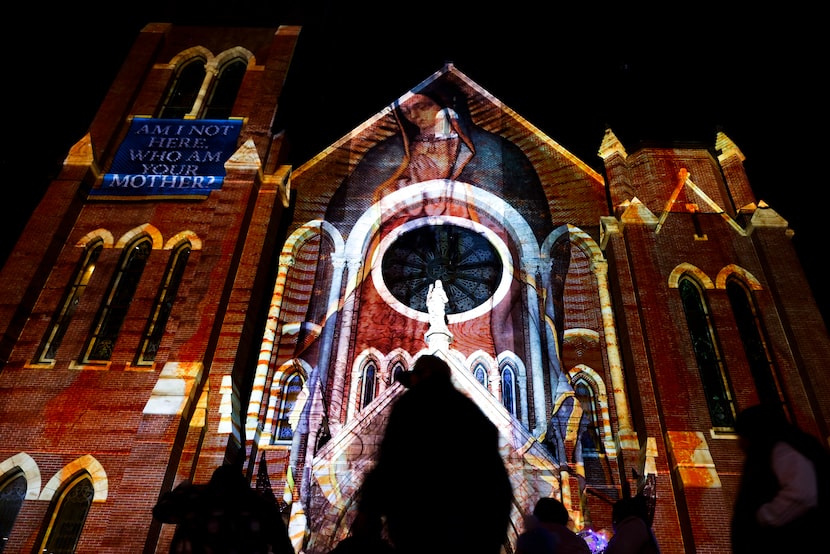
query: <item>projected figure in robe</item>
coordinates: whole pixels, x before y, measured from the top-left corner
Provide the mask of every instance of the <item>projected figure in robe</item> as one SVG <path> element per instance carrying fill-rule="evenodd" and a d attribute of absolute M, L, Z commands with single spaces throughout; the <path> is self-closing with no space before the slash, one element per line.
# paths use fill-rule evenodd
<path fill-rule="evenodd" d="M 447 79 L 439 78 L 403 97 L 394 107 L 394 124 L 399 130 L 369 149 L 350 175 L 346 177 L 334 194 L 327 209 L 326 219 L 345 233 L 373 205 L 388 194 L 417 183 L 437 179 L 447 179 L 447 187 L 472 185 L 500 197 L 524 218 L 540 245 L 554 229 L 547 197 L 532 163 L 518 146 L 498 134 L 483 129 L 472 121 L 466 96 L 460 88 Z M 564 319 L 561 311 L 564 278 L 570 258 L 569 244 L 565 234 L 565 246 L 559 253 L 567 259 L 556 262 L 555 277 L 540 279 L 554 286 L 546 291 L 536 291 L 545 302 L 545 320 L 556 329 L 542 333 L 541 338 L 549 380 L 556 383 L 554 395 L 562 393 L 569 385 L 560 365 L 560 348 Z M 505 352 L 526 352 L 525 334 L 518 326 L 528 311 L 523 297 L 528 283 L 519 283 L 490 313 L 495 355 Z M 401 218 L 448 215 L 478 219 L 474 205 L 461 206 L 434 200 L 411 204 L 397 216 Z M 449 292 L 454 284 L 451 275 L 442 276 L 443 288 Z M 464 311 L 454 305 L 450 298 L 445 314 L 450 315 Z M 559 418 L 565 417 L 571 403 L 557 404 L 554 397 L 554 404 L 560 407 Z M 539 332 L 546 322 L 531 322 Z M 507 244 L 511 241 L 506 232 L 501 234 Z M 541 276 L 535 275 L 531 277 L 535 282 Z M 555 424 L 550 430 L 557 433 Z"/>
<path fill-rule="evenodd" d="M 354 221 L 378 199 L 408 185 L 432 179 L 447 179 L 476 186 L 502 198 L 520 212 L 527 221 L 540 244 L 553 229 L 547 198 L 531 162 L 515 144 L 474 124 L 470 115 L 466 96 L 457 86 L 444 80 L 436 80 L 395 104 L 394 114 L 398 132 L 374 146 L 368 151 L 352 173 L 344 179 L 329 203 L 326 219 L 338 227 Z"/>

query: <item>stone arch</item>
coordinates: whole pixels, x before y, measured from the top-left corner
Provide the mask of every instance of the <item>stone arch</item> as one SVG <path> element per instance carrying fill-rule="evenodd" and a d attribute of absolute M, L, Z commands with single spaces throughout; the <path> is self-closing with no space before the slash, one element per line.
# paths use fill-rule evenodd
<path fill-rule="evenodd" d="M 763 290 L 763 287 L 757 278 L 744 268 L 734 264 L 729 264 L 720 270 L 717 276 L 716 275 L 715 285 L 717 289 L 725 289 L 728 278 L 732 275 L 736 275 L 752 290 Z"/>
<path fill-rule="evenodd" d="M 151 239 L 151 243 L 154 250 L 163 248 L 163 240 L 160 231 L 154 226 L 148 223 L 145 223 L 128 231 L 119 238 L 115 246 L 117 248 L 123 248 L 140 235 L 145 234 Z"/>
<path fill-rule="evenodd" d="M 246 424 L 246 436 L 249 441 L 255 437 L 259 421 L 260 408 L 264 398 L 265 389 L 272 355 L 280 325 L 283 297 L 286 283 L 295 255 L 306 241 L 322 232 L 332 242 L 333 248 L 332 258 L 336 268 L 337 263 L 336 259 L 341 259 L 344 248 L 344 241 L 338 230 L 328 222 L 319 219 L 310 221 L 293 231 L 284 244 L 280 254 L 277 275 L 273 290 L 254 377 L 252 392 L 249 400 Z M 332 289 L 339 291 L 339 271 L 334 271 Z M 333 306 L 329 305 L 328 309 L 330 314 Z"/>
<path fill-rule="evenodd" d="M 253 53 L 244 47 L 236 46 L 220 53 L 210 59 L 206 63 L 206 70 L 216 73 L 221 69 L 224 64 L 234 59 L 239 58 L 246 60 L 249 69 L 255 62 L 255 57 Z"/>
<path fill-rule="evenodd" d="M 34 459 L 24 452 L 20 452 L 0 462 L 0 476 L 4 475 L 16 468 L 18 468 L 22 471 L 27 483 L 27 489 L 24 499 L 29 500 L 34 500 L 39 497 L 41 484 L 41 474 L 38 466 Z"/>
<path fill-rule="evenodd" d="M 101 239 L 103 242 L 104 248 L 112 248 L 114 245 L 114 238 L 110 231 L 100 228 L 85 234 L 76 244 L 77 247 L 85 247 L 89 244 L 97 239 Z"/>
<path fill-rule="evenodd" d="M 189 230 L 185 230 L 178 233 L 167 240 L 163 247 L 166 251 L 174 248 L 184 241 L 188 241 L 190 244 L 191 250 L 202 250 L 202 241 L 197 234 Z"/>
<path fill-rule="evenodd" d="M 108 478 L 102 465 L 92 456 L 87 454 L 78 458 L 67 464 L 56 473 L 47 483 L 43 488 L 39 496 L 39 500 L 49 501 L 53 499 L 54 495 L 67 480 L 71 479 L 81 471 L 88 473 L 93 484 L 94 495 L 93 502 L 102 502 L 106 501 L 108 494 Z"/>
<path fill-rule="evenodd" d="M 175 69 L 184 63 L 196 58 L 202 58 L 206 64 L 214 58 L 213 54 L 206 48 L 202 46 L 195 46 L 180 52 L 173 57 L 168 64 L 168 69 Z"/>
<path fill-rule="evenodd" d="M 387 388 L 395 383 L 394 378 L 393 370 L 396 363 L 400 361 L 404 368 L 404 370 L 407 370 L 413 366 L 414 362 L 412 355 L 407 351 L 399 347 L 391 351 L 385 358 L 382 363 L 382 370 L 383 382 Z"/>
<path fill-rule="evenodd" d="M 677 265 L 672 271 L 668 280 L 668 286 L 671 288 L 677 288 L 681 277 L 685 274 L 692 276 L 699 285 L 705 289 L 711 289 L 715 288 L 714 284 L 710 278 L 701 270 L 692 264 L 684 262 Z"/>

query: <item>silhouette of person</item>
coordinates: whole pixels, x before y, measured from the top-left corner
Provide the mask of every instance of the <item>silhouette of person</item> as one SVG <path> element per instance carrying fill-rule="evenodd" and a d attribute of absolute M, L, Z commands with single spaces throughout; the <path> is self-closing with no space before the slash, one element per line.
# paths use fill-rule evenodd
<path fill-rule="evenodd" d="M 658 544 L 648 523 L 648 511 L 645 497 L 636 494 L 636 496 L 624 498 L 615 502 L 612 508 L 612 521 L 614 533 L 609 542 L 604 554 L 659 554 L 660 550 Z"/>
<path fill-rule="evenodd" d="M 160 521 L 177 525 L 169 552 L 173 554 L 290 554 L 294 552 L 285 526 L 276 503 L 250 488 L 242 472 L 234 465 L 224 465 L 215 469 L 208 484 L 195 484 L 185 482 L 163 495 L 153 509 L 153 517 Z"/>
<path fill-rule="evenodd" d="M 408 388 L 393 404 L 379 449 L 375 467 L 368 473 L 361 488 L 358 503 L 359 513 L 372 518 L 385 517 L 390 540 L 397 552 L 404 554 L 456 554 L 460 552 L 474 552 L 478 554 L 498 554 L 506 539 L 513 495 L 509 478 L 499 451 L 498 430 L 471 399 L 453 386 L 450 368 L 444 360 L 434 354 L 419 357 L 411 372 L 403 372 L 397 379 Z"/>
<path fill-rule="evenodd" d="M 828 452 L 816 438 L 789 423 L 778 407 L 755 405 L 739 413 L 735 423 L 735 429 L 745 456 L 741 480 L 733 511 L 731 526 L 732 549 L 735 554 L 749 552 L 812 551 L 815 547 L 815 534 L 829 519 L 819 513 L 819 487 L 816 463 L 826 463 Z"/>
<path fill-rule="evenodd" d="M 328 554 L 394 554 L 395 550 L 382 536 L 383 524 L 379 517 L 369 517 L 365 514 L 358 513 L 350 528 L 349 535 L 340 541 Z"/>
<path fill-rule="evenodd" d="M 551 497 L 541 497 L 535 505 L 532 516 L 527 518 L 525 531 L 519 535 L 516 545 L 516 554 L 592 554 L 587 542 L 569 528 L 568 524 L 570 517 L 566 508 L 559 500 Z"/>

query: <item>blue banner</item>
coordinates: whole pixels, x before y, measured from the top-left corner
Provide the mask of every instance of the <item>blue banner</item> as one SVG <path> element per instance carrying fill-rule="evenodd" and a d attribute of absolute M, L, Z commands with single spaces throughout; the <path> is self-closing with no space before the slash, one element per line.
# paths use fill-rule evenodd
<path fill-rule="evenodd" d="M 116 154 L 109 172 L 105 176 L 100 187 L 93 189 L 90 194 L 100 196 L 207 196 L 210 192 L 221 188 L 225 174 L 224 164 L 237 148 L 237 142 L 242 124 L 242 120 L 181 120 L 137 118 L 132 121 L 129 131 Z"/>

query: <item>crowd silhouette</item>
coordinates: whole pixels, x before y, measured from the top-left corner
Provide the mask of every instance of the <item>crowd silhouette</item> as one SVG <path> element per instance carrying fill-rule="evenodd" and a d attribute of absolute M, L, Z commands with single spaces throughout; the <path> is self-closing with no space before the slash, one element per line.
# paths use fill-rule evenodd
<path fill-rule="evenodd" d="M 453 386 L 449 365 L 438 356 L 424 355 L 416 361 L 412 371 L 402 373 L 398 379 L 407 389 L 392 407 L 375 466 L 366 476 L 359 498 L 359 517 L 385 518 L 390 541 L 398 554 L 444 554 L 466 552 L 481 554 L 498 554 L 506 540 L 513 497 L 512 487 L 499 450 L 499 431 L 474 402 Z"/>
<path fill-rule="evenodd" d="M 830 499 L 830 452 L 814 437 L 789 422 L 779 406 L 754 405 L 739 413 L 734 425 L 745 456 L 742 478 L 734 509 L 732 521 L 732 549 L 734 554 L 789 551 L 800 552 L 813 551 L 816 545 L 816 535 L 830 519 L 827 504 Z"/>
<path fill-rule="evenodd" d="M 205 484 L 182 483 L 172 490 L 162 495 L 153 509 L 153 516 L 160 522 L 177 525 L 169 551 L 171 554 L 293 554 L 294 550 L 289 538 L 285 524 L 275 501 L 251 488 L 239 468 L 234 465 L 224 465 L 215 469 L 209 482 Z"/>

